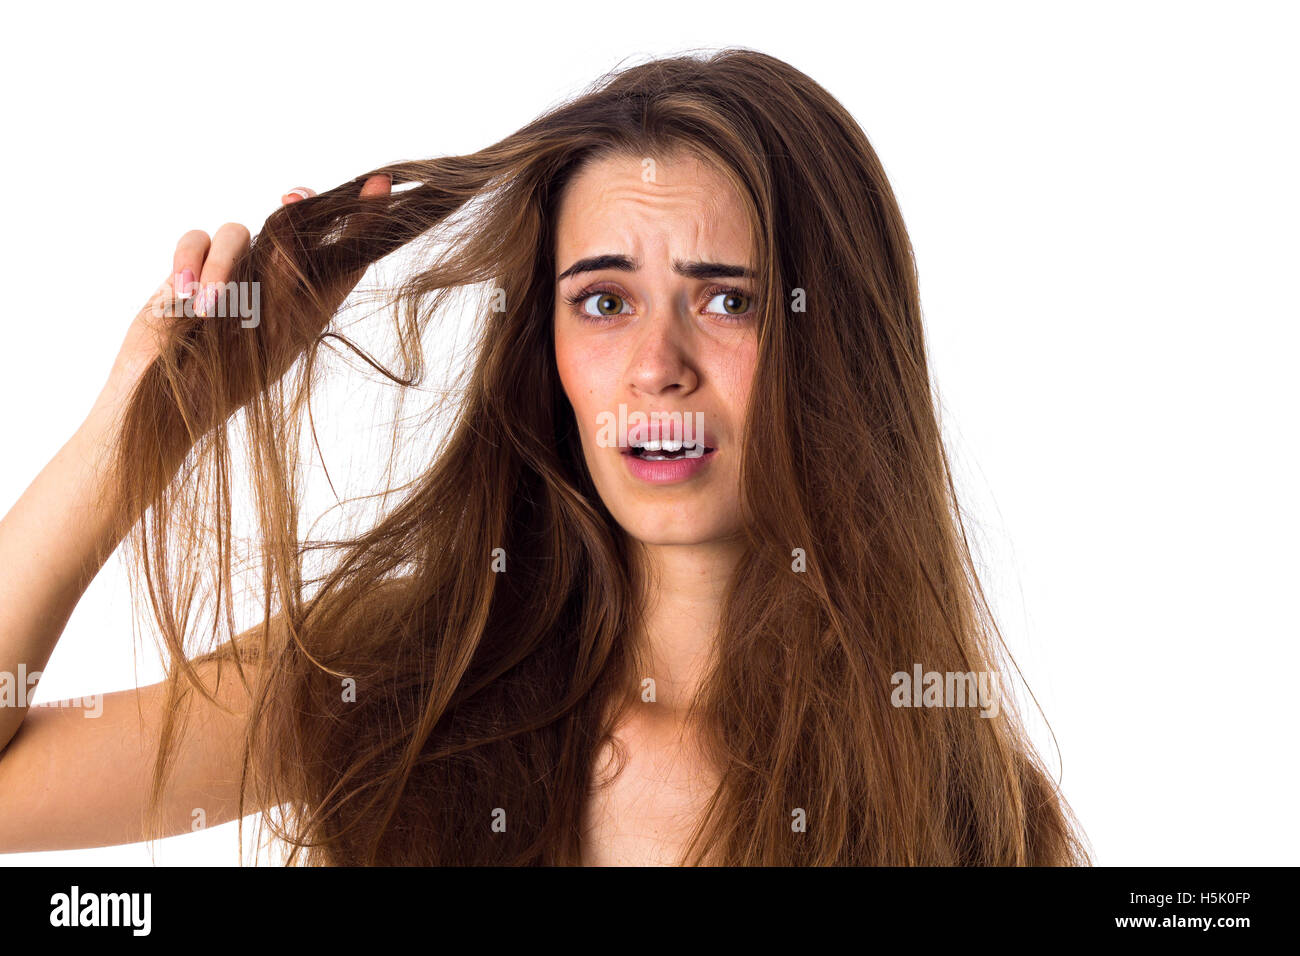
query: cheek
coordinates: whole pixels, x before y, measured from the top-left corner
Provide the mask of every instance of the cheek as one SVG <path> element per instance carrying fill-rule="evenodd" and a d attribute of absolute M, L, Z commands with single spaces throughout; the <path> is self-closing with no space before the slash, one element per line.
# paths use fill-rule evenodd
<path fill-rule="evenodd" d="M 589 429 L 595 428 L 595 416 L 607 407 L 617 385 L 616 358 L 608 346 L 601 347 L 595 341 L 578 336 L 570 336 L 560 332 L 555 336 L 555 354 L 557 370 L 563 388 L 573 408 L 584 436 Z"/>
<path fill-rule="evenodd" d="M 711 366 L 715 369 L 714 379 L 723 400 L 735 418 L 734 426 L 739 428 L 743 416 L 747 409 L 757 364 L 757 344 L 751 336 L 718 351 Z"/>
<path fill-rule="evenodd" d="M 576 413 L 580 414 L 582 405 L 589 389 L 583 374 L 584 366 L 581 356 L 581 350 L 577 342 L 557 329 L 554 335 L 554 350 L 557 372 L 563 389 Z"/>

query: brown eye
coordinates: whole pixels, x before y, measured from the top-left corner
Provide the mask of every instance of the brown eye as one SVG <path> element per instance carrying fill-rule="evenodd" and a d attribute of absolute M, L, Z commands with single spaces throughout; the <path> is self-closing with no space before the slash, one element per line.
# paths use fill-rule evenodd
<path fill-rule="evenodd" d="M 710 311 L 719 311 L 729 315 L 743 315 L 749 312 L 752 306 L 752 297 L 737 291 L 720 292 L 710 300 Z M 721 302 L 715 309 L 713 304 Z"/>
<path fill-rule="evenodd" d="M 599 313 L 603 315 L 608 315 L 617 314 L 622 311 L 622 307 L 623 303 L 620 297 L 611 293 L 600 293 L 593 297 L 596 299 L 596 308 Z"/>
<path fill-rule="evenodd" d="M 600 291 L 590 294 L 582 294 L 570 300 L 579 303 L 581 313 L 590 317 L 608 317 L 620 314 L 626 310 L 626 304 L 621 296 L 607 291 Z"/>

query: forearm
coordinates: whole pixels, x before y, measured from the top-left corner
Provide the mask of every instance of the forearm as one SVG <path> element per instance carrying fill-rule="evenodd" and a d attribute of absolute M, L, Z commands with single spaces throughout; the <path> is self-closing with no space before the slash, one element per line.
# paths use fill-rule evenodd
<path fill-rule="evenodd" d="M 101 401 L 0 521 L 0 669 L 0 749 L 8 743 L 25 718 L 36 676 L 44 669 L 71 614 L 89 584 L 130 527 L 130 521 L 119 508 L 111 485 L 111 444 L 116 423 L 113 404 Z"/>

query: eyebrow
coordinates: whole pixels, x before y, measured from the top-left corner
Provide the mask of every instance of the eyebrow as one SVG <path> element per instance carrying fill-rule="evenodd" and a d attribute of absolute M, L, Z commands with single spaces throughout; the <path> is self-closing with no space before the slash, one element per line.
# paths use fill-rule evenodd
<path fill-rule="evenodd" d="M 677 274 L 694 279 L 727 278 L 754 278 L 755 272 L 743 266 L 715 262 L 674 260 L 672 268 Z M 635 271 L 640 268 L 640 263 L 628 256 L 620 254 L 603 254 L 581 259 L 575 262 L 556 277 L 557 282 L 579 273 L 606 270 Z"/>

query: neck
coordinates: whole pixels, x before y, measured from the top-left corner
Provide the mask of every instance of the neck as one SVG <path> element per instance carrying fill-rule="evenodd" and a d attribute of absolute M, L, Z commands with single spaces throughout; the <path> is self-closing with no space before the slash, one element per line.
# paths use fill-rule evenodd
<path fill-rule="evenodd" d="M 720 541 L 687 545 L 644 545 L 634 548 L 633 582 L 641 594 L 644 612 L 639 633 L 633 635 L 647 671 L 642 677 L 654 679 L 655 713 L 677 721 L 686 715 L 715 652 L 724 595 L 743 548 L 739 538 Z"/>

